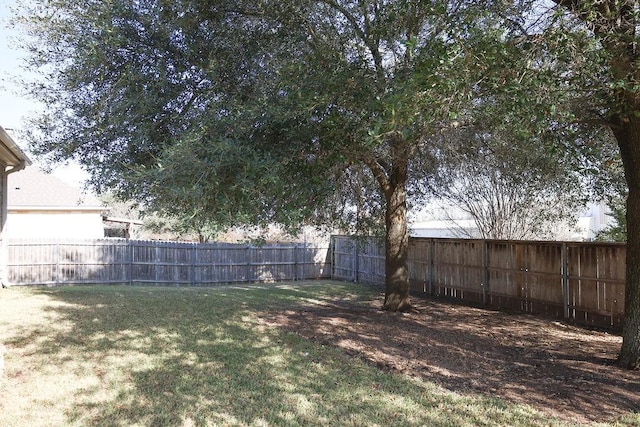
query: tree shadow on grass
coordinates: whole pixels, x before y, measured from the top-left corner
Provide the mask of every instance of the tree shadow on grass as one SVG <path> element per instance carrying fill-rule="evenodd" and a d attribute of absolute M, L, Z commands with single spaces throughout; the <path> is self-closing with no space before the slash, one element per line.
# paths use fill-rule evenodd
<path fill-rule="evenodd" d="M 265 321 L 319 342 L 338 346 L 378 367 L 435 382 L 450 390 L 466 393 L 476 393 L 505 398 L 512 402 L 528 404 L 546 413 L 579 423 L 610 420 L 626 413 L 640 411 L 640 373 L 620 369 L 614 365 L 620 342 L 619 337 L 600 332 L 590 331 L 528 315 L 515 315 L 461 306 L 440 301 L 413 299 L 418 311 L 408 314 L 387 313 L 369 306 L 338 302 L 334 307 L 326 306 L 263 314 Z"/>
<path fill-rule="evenodd" d="M 5 342 L 34 371 L 42 371 L 37 378 L 50 381 L 58 388 L 57 410 L 62 411 L 67 424 L 88 425 L 334 425 L 539 425 L 545 417 L 525 407 L 514 407 L 489 398 L 450 394 L 430 384 L 392 375 L 370 367 L 340 351 L 261 324 L 254 315 L 256 308 L 283 307 L 293 295 L 307 305 L 313 300 L 328 305 L 332 291 L 309 288 L 307 293 L 296 289 L 238 289 L 90 288 L 37 289 L 35 293 L 56 303 L 43 308 L 52 324 L 26 325 Z M 40 397 L 34 387 L 32 394 L 24 397 L 32 400 L 33 410 L 38 410 Z M 14 375 L 7 380 L 16 386 L 18 378 Z M 29 374 L 19 381 L 30 382 Z"/>

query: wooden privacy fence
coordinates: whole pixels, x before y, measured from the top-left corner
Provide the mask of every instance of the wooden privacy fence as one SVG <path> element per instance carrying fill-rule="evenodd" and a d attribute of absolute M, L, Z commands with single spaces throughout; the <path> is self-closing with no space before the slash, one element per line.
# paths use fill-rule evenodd
<path fill-rule="evenodd" d="M 430 295 L 450 297 L 473 304 L 480 304 L 532 313 L 544 313 L 586 324 L 616 329 L 620 327 L 624 314 L 625 270 L 626 245 L 617 243 L 545 242 L 411 238 L 409 254 L 409 268 L 412 291 Z M 384 261 L 384 245 L 374 238 L 355 238 L 344 236 L 332 236 L 332 261 L 334 278 L 384 285 L 385 272 Z"/>
<path fill-rule="evenodd" d="M 329 247 L 300 244 L 254 246 L 250 245 L 214 243 L 210 244 L 114 239 L 99 239 L 95 240 L 71 240 L 59 241 L 11 240 L 6 244 L 7 278 L 10 284 L 20 285 L 55 284 L 113 284 L 117 283 L 179 285 L 211 285 L 225 283 L 240 283 L 329 278 L 330 274 Z"/>
<path fill-rule="evenodd" d="M 384 284 L 384 247 L 376 239 L 333 236 L 330 247 L 300 244 L 259 246 L 215 243 L 205 244 L 114 239 L 50 241 L 38 240 L 11 240 L 4 245 L 8 283 L 19 285 L 58 284 L 115 284 L 212 285 L 226 283 L 242 283 L 332 278 L 378 284 Z M 413 238 L 410 242 L 409 267 L 412 291 L 430 295 L 450 297 L 474 304 L 481 304 L 533 313 L 546 313 L 592 325 L 619 328 L 624 314 L 625 245 L 612 243 L 544 242 Z"/>

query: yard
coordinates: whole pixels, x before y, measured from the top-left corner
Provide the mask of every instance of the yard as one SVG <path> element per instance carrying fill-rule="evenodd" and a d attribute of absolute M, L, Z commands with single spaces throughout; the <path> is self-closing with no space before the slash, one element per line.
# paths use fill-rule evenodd
<path fill-rule="evenodd" d="M 207 288 L 184 288 L 112 286 L 39 288 L 12 288 L 0 291 L 0 352 L 4 344 L 4 372 L 0 378 L 0 426 L 72 425 L 237 426 L 287 425 L 474 426 L 481 425 L 640 425 L 640 373 L 620 370 L 613 365 L 620 342 L 619 336 L 581 329 L 546 319 L 483 310 L 435 301 L 416 301 L 417 311 L 405 315 L 380 312 L 380 294 L 373 288 L 347 283 L 324 281 L 266 285 Z"/>

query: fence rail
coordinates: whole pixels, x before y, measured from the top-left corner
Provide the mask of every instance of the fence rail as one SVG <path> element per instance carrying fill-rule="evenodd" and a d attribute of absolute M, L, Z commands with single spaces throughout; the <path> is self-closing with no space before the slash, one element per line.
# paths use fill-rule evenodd
<path fill-rule="evenodd" d="M 263 282 L 328 278 L 331 271 L 328 247 L 303 244 L 254 246 L 250 245 L 214 243 L 210 244 L 112 239 L 50 241 L 42 240 L 16 240 L 8 241 L 6 248 L 7 276 L 9 283 L 17 285 L 119 283 L 140 284 L 191 285 L 211 285 L 225 283 Z"/>
<path fill-rule="evenodd" d="M 429 295 L 450 297 L 473 304 L 480 304 L 532 313 L 546 313 L 581 323 L 610 328 L 620 328 L 624 313 L 625 269 L 626 245 L 615 243 L 545 242 L 411 238 L 409 254 L 409 268 L 412 291 Z M 377 239 L 332 236 L 333 278 L 384 285 L 384 245 Z"/>
<path fill-rule="evenodd" d="M 330 245 L 316 246 L 299 244 L 258 246 L 220 243 L 205 244 L 114 239 L 51 241 L 39 240 L 10 240 L 4 244 L 8 282 L 17 285 L 119 283 L 138 284 L 185 285 L 189 286 L 331 278 L 383 285 L 385 276 L 384 246 L 376 239 L 333 236 Z M 415 238 L 410 240 L 409 267 L 412 291 L 429 295 L 450 297 L 472 304 L 481 304 L 533 313 L 546 313 L 592 325 L 619 328 L 624 315 L 625 261 L 626 245 L 606 243 L 500 241 Z"/>

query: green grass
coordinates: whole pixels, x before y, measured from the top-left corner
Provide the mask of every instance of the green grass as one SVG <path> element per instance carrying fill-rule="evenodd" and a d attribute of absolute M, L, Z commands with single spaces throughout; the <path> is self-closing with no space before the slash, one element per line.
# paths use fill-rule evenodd
<path fill-rule="evenodd" d="M 124 287 L 13 288 L 0 292 L 0 342 L 6 346 L 4 377 L 0 378 L 0 426 L 74 425 L 219 426 L 376 426 L 431 426 L 566 425 L 528 407 L 482 396 L 452 393 L 427 382 L 383 372 L 332 347 L 321 345 L 258 323 L 256 312 L 279 308 L 295 308 L 305 304 L 319 304 L 336 297 L 366 301 L 376 296 L 371 288 L 336 282 L 309 283 L 245 287 L 197 288 Z M 632 425 L 639 420 L 632 414 L 618 423 Z"/>

